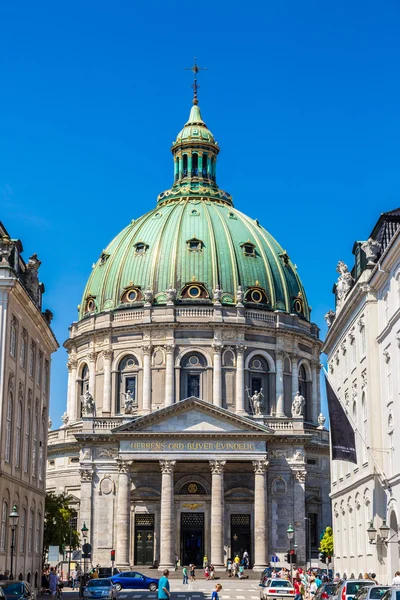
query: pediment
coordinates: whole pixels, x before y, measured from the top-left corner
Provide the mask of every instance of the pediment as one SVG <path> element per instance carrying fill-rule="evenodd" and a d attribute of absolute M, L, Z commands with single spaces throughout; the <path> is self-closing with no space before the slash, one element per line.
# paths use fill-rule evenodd
<path fill-rule="evenodd" d="M 227 434 L 274 433 L 272 429 L 255 422 L 248 418 L 239 416 L 225 409 L 213 405 L 197 398 L 191 397 L 146 416 L 140 417 L 134 421 L 125 424 L 113 430 L 113 433 L 126 433 L 131 432 L 161 434 L 191 433 L 196 434 Z"/>

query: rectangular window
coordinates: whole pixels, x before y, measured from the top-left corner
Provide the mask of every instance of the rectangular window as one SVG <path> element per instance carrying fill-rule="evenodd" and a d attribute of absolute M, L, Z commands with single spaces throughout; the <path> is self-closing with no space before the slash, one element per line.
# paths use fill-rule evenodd
<path fill-rule="evenodd" d="M 16 321 L 15 317 L 13 317 L 11 322 L 10 337 L 10 353 L 15 359 L 16 353 L 16 337 L 17 333 L 16 326 Z"/>
<path fill-rule="evenodd" d="M 28 543 L 28 552 L 32 554 L 33 546 L 33 541 L 34 521 L 34 512 L 32 509 L 30 512 L 29 528 Z"/>
<path fill-rule="evenodd" d="M 42 377 L 42 370 L 43 358 L 43 354 L 40 350 L 39 353 L 39 355 L 37 369 L 37 385 L 39 386 L 41 385 Z"/>
<path fill-rule="evenodd" d="M 20 367 L 24 369 L 25 369 L 26 351 L 27 332 L 24 328 L 21 336 L 20 355 Z"/>
<path fill-rule="evenodd" d="M 5 551 L 6 547 L 6 541 L 7 523 L 8 511 L 8 507 L 7 503 L 3 500 L 1 517 L 0 538 L 0 551 Z"/>
<path fill-rule="evenodd" d="M 193 396 L 199 398 L 200 396 L 200 374 L 188 374 L 187 377 L 187 397 L 191 397 Z"/>
<path fill-rule="evenodd" d="M 36 346 L 35 342 L 32 341 L 30 348 L 29 357 L 29 373 L 30 377 L 33 377 L 34 373 L 35 355 L 36 350 Z"/>
<path fill-rule="evenodd" d="M 22 511 L 20 523 L 20 531 L 19 536 L 20 534 L 19 541 L 19 548 L 21 553 L 23 553 L 25 549 L 25 539 L 26 519 L 26 511 L 25 507 Z"/>

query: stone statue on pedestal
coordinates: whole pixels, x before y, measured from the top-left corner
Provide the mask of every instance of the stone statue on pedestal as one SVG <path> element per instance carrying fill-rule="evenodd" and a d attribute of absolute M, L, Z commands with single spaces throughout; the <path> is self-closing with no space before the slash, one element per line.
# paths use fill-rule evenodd
<path fill-rule="evenodd" d="M 213 291 L 213 299 L 214 303 L 221 303 L 222 294 L 222 290 L 221 290 L 219 285 L 217 284 Z"/>
<path fill-rule="evenodd" d="M 167 304 L 172 305 L 170 304 L 174 304 L 176 297 L 176 289 L 173 288 L 171 284 L 166 291 L 167 300 Z"/>
<path fill-rule="evenodd" d="M 261 403 L 263 396 L 262 389 L 261 387 L 260 391 L 255 391 L 253 395 L 251 397 L 249 396 L 253 409 L 253 412 L 255 416 L 260 416 L 262 415 L 261 408 Z"/>
<path fill-rule="evenodd" d="M 243 306 L 244 293 L 241 285 L 239 285 L 236 292 L 236 305 L 241 306 Z"/>
<path fill-rule="evenodd" d="M 336 286 L 336 300 L 338 308 L 343 302 L 345 297 L 351 288 L 354 282 L 352 275 L 349 271 L 348 267 L 343 261 L 339 261 L 336 270 L 340 274 L 337 281 Z"/>
<path fill-rule="evenodd" d="M 381 244 L 377 241 L 370 237 L 367 241 L 361 244 L 361 248 L 364 252 L 366 256 L 367 262 L 367 267 L 373 267 L 377 262 L 378 258 L 381 248 Z"/>
<path fill-rule="evenodd" d="M 124 403 L 124 414 L 133 414 L 134 410 L 135 401 L 132 390 L 128 390 L 126 393 L 122 393 L 125 398 Z"/>
<path fill-rule="evenodd" d="M 92 394 L 91 394 L 88 389 L 83 396 L 82 399 L 82 414 L 85 415 L 91 415 L 94 413 L 95 407 L 95 403 Z"/>
<path fill-rule="evenodd" d="M 303 408 L 305 404 L 305 400 L 304 396 L 301 395 L 299 391 L 297 391 L 297 393 L 294 398 L 293 400 L 291 412 L 292 412 L 292 417 L 299 417 L 303 416 Z"/>

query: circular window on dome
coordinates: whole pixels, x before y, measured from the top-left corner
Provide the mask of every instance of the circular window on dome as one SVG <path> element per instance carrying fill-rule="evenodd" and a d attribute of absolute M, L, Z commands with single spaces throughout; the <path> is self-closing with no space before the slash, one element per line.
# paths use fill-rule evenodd
<path fill-rule="evenodd" d="M 301 300 L 297 299 L 295 299 L 293 307 L 295 312 L 299 313 L 303 313 L 303 306 Z"/>
<path fill-rule="evenodd" d="M 86 310 L 87 312 L 91 312 L 95 310 L 95 304 L 93 299 L 89 299 L 86 304 Z"/>
<path fill-rule="evenodd" d="M 262 300 L 262 293 L 258 290 L 253 290 L 251 293 L 251 297 L 252 301 L 256 303 L 260 303 Z"/>
<path fill-rule="evenodd" d="M 190 286 L 189 290 L 188 291 L 188 295 L 192 298 L 198 298 L 201 294 L 201 289 L 197 286 Z"/>
<path fill-rule="evenodd" d="M 136 301 L 138 296 L 136 291 L 134 290 L 132 290 L 127 293 L 126 297 L 129 303 L 130 302 L 134 302 Z"/>

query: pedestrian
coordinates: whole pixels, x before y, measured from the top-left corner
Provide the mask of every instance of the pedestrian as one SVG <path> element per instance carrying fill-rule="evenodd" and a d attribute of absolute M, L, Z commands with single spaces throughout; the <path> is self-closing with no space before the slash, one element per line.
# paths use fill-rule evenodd
<path fill-rule="evenodd" d="M 73 590 L 75 589 L 77 582 L 77 572 L 76 568 L 71 571 L 72 589 Z"/>
<path fill-rule="evenodd" d="M 246 549 L 243 554 L 243 564 L 245 569 L 248 569 L 249 567 L 249 555 Z"/>
<path fill-rule="evenodd" d="M 190 581 L 193 582 L 194 582 L 196 578 L 195 575 L 195 566 L 196 565 L 192 564 L 190 566 Z"/>
<path fill-rule="evenodd" d="M 222 585 L 218 583 L 217 585 L 216 583 L 215 589 L 212 593 L 211 600 L 219 600 L 219 593 L 222 589 Z"/>
<path fill-rule="evenodd" d="M 232 571 L 233 577 L 236 577 L 238 573 L 238 564 L 235 559 L 235 561 L 233 563 L 232 567 Z"/>
<path fill-rule="evenodd" d="M 171 596 L 170 591 L 170 586 L 168 578 L 169 574 L 169 570 L 165 569 L 163 572 L 163 576 L 159 579 L 158 590 L 158 600 L 169 600 Z"/>
<path fill-rule="evenodd" d="M 322 583 L 322 580 L 320 579 L 318 575 L 315 576 L 315 581 L 317 585 L 317 590 Z"/>
<path fill-rule="evenodd" d="M 204 555 L 203 560 L 203 568 L 205 569 L 207 567 L 208 563 L 208 559 L 207 555 Z"/>
<path fill-rule="evenodd" d="M 208 566 L 206 566 L 204 571 L 205 579 L 208 581 L 210 575 L 210 571 Z"/>
<path fill-rule="evenodd" d="M 293 584 L 295 592 L 295 596 L 294 600 L 302 600 L 302 598 L 304 594 L 304 587 L 299 574 L 297 574 L 295 579 L 294 580 Z"/>
<path fill-rule="evenodd" d="M 392 586 L 400 586 L 400 571 L 396 571 L 395 574 L 395 575 L 392 581 Z"/>
<path fill-rule="evenodd" d="M 239 567 L 239 579 L 243 579 L 244 573 L 244 567 L 242 563 Z"/>
<path fill-rule="evenodd" d="M 313 575 L 310 577 L 309 592 L 311 600 L 313 599 L 315 595 L 318 588 L 315 577 Z"/>
<path fill-rule="evenodd" d="M 50 570 L 49 581 L 49 588 L 52 596 L 54 599 L 57 592 L 59 578 L 56 571 L 52 566 Z"/>
<path fill-rule="evenodd" d="M 184 566 L 182 571 L 183 579 L 183 584 L 188 584 L 188 575 L 187 568 L 188 567 Z"/>
<path fill-rule="evenodd" d="M 215 576 L 215 572 L 214 565 L 210 565 L 210 580 L 214 580 Z"/>
<path fill-rule="evenodd" d="M 227 564 L 228 576 L 231 577 L 232 577 L 232 560 L 230 559 L 229 558 Z"/>

